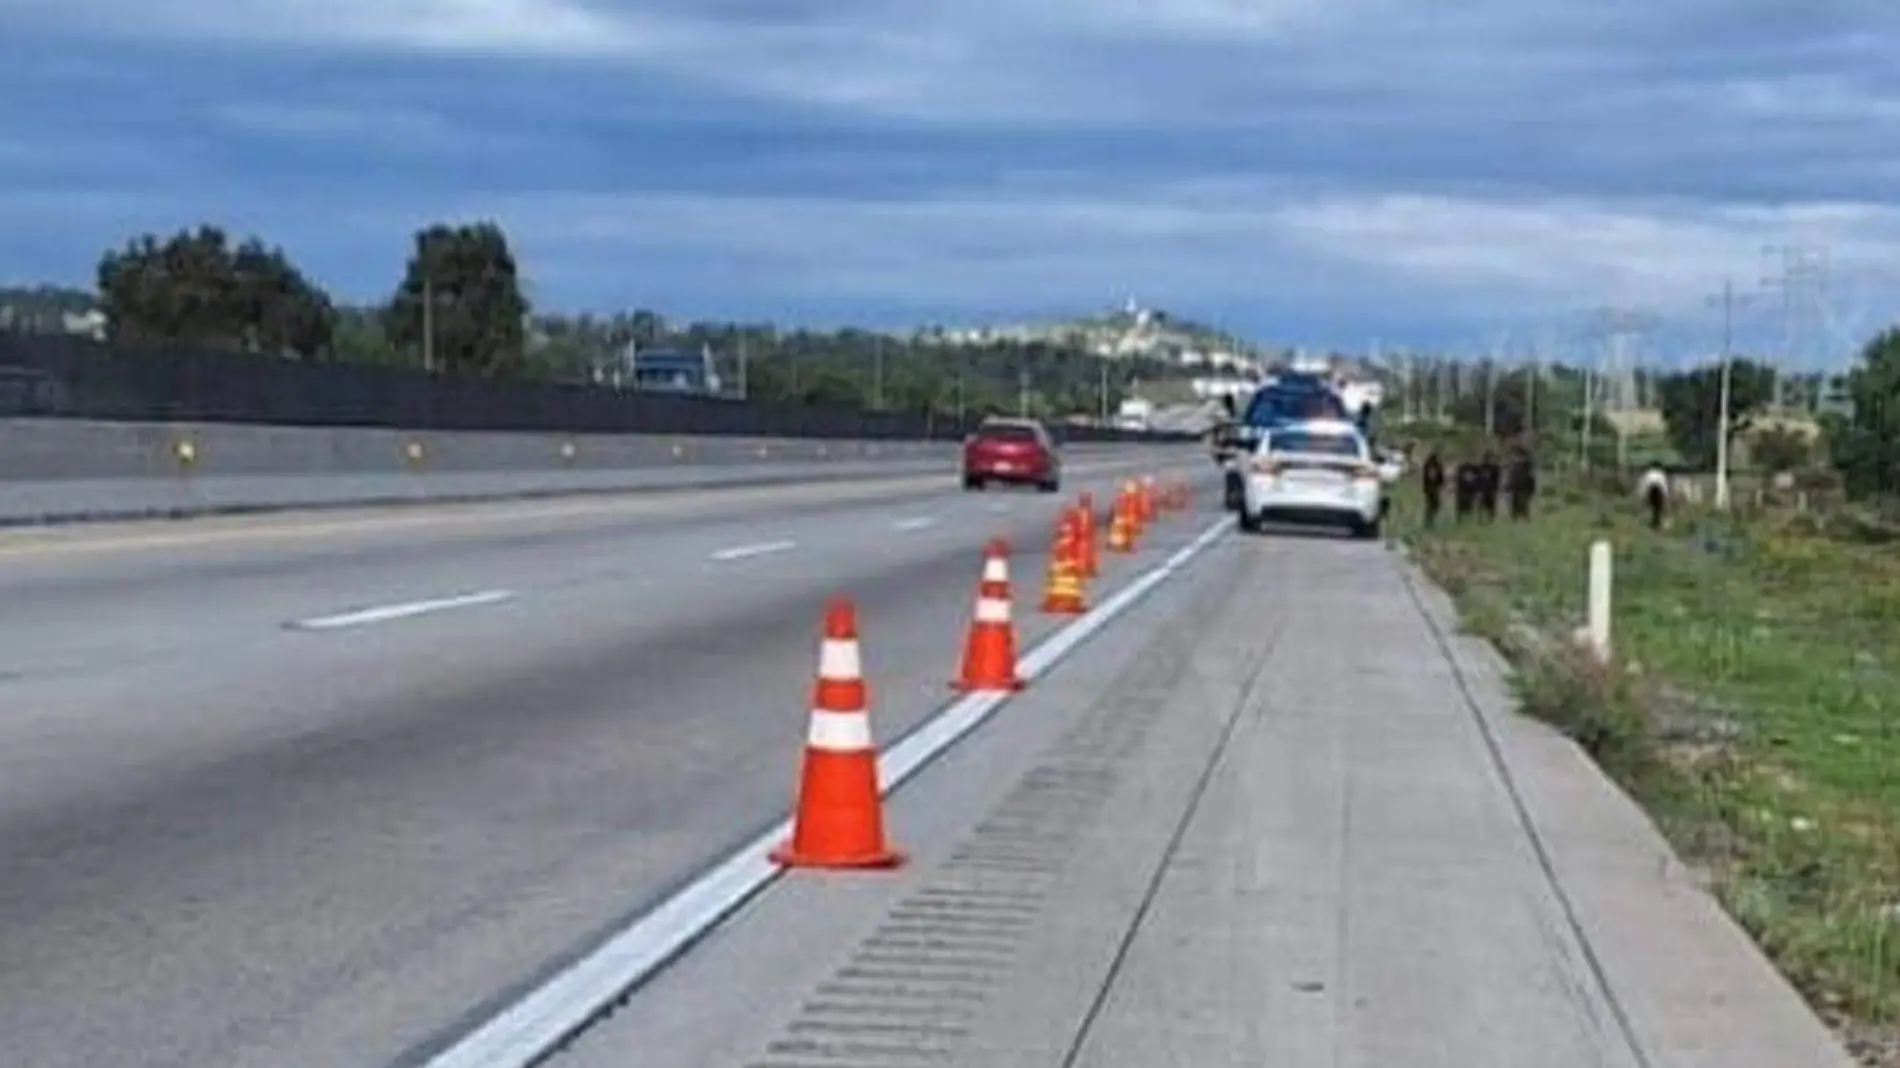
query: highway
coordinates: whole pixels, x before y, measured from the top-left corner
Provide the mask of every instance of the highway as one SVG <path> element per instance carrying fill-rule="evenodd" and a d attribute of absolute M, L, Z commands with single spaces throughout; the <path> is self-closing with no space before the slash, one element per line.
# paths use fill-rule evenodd
<path fill-rule="evenodd" d="M 0 999 L 0 1064 L 13 1068 L 398 1068 L 531 1063 L 483 1044 L 591 970 L 603 950 L 703 894 L 708 867 L 750 850 L 787 812 L 807 731 L 821 607 L 837 591 L 857 599 L 875 740 L 891 755 L 939 732 L 973 602 L 985 541 L 1009 538 L 1026 690 L 906 781 L 884 804 L 903 868 L 851 875 L 798 870 L 776 879 L 701 941 L 545 1061 L 557 1068 L 878 1068 L 892 1064 L 1044 1065 L 1267 1064 L 1439 1068 L 1848 1068 L 1838 1044 L 1626 799 L 1564 737 L 1513 713 L 1503 666 L 1397 552 L 1329 534 L 1229 535 L 1206 456 L 1192 447 L 1072 464 L 1064 495 L 961 492 L 953 475 L 669 494 L 9 532 L 0 544 Z M 1196 506 L 1164 517 L 1091 588 L 1098 615 L 1071 624 L 1034 611 L 1058 505 L 1144 471 L 1192 479 Z"/>
<path fill-rule="evenodd" d="M 821 600 L 836 590 L 858 598 L 879 741 L 897 738 L 946 702 L 986 539 L 1010 538 L 1025 645 L 1055 625 L 1032 611 L 1057 503 L 1137 471 L 1213 472 L 1192 448 L 1142 452 L 1143 460 L 1073 462 L 1064 495 L 960 492 L 953 476 L 613 498 L 10 532 L 0 549 L 0 848 L 8 862 L 0 884 L 0 1061 L 23 1068 L 377 1066 L 399 1063 L 455 1034 L 785 812 L 803 738 Z M 1216 520 L 1204 510 L 1111 567 L 1097 595 Z"/>

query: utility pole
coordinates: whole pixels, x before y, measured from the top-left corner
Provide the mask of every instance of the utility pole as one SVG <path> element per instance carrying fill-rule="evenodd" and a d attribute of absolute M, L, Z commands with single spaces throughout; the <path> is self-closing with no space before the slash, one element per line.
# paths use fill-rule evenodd
<path fill-rule="evenodd" d="M 1485 434 L 1487 438 L 1495 437 L 1496 417 L 1496 392 L 1495 388 L 1496 362 L 1495 356 L 1485 364 L 1485 404 L 1484 408 Z"/>
<path fill-rule="evenodd" d="M 1524 379 L 1524 386 L 1522 432 L 1534 448 L 1538 435 L 1537 387 L 1542 373 L 1541 353 L 1534 351 Z"/>
<path fill-rule="evenodd" d="M 1411 424 L 1417 417 L 1416 376 L 1416 354 L 1408 350 L 1405 354 L 1402 390 L 1402 419 L 1407 424 Z"/>
<path fill-rule="evenodd" d="M 1718 510 L 1727 511 L 1730 503 L 1730 448 L 1732 417 L 1732 388 L 1734 315 L 1737 309 L 1752 302 L 1749 296 L 1737 293 L 1733 276 L 1724 276 L 1722 292 L 1705 298 L 1705 304 L 1721 306 L 1722 318 L 1717 434 L 1715 505 Z"/>
<path fill-rule="evenodd" d="M 1534 342 L 1524 388 L 1524 433 L 1530 437 L 1534 447 L 1538 437 L 1537 387 L 1542 376 L 1546 354 L 1550 346 L 1548 329 L 1539 330 Z"/>
<path fill-rule="evenodd" d="M 1490 356 L 1485 365 L 1485 433 L 1487 438 L 1494 437 L 1496 432 L 1496 377 L 1501 355 L 1510 335 L 1506 332 L 1500 336 L 1494 344 Z"/>
<path fill-rule="evenodd" d="M 1019 370 L 1019 415 L 1023 418 L 1027 418 L 1029 414 L 1029 389 L 1030 377 L 1028 369 L 1025 367 Z"/>
<path fill-rule="evenodd" d="M 1596 417 L 1595 405 L 1596 379 L 1592 366 L 1586 361 L 1582 369 L 1583 377 L 1583 406 L 1579 449 L 1581 466 L 1587 471 L 1590 467 L 1590 454 L 1593 424 Z"/>
<path fill-rule="evenodd" d="M 1099 414 L 1102 425 L 1107 426 L 1110 420 L 1109 403 L 1109 383 L 1108 362 L 1104 359 L 1099 361 Z"/>
<path fill-rule="evenodd" d="M 747 337 L 741 332 L 738 342 L 738 352 L 737 383 L 739 399 L 743 401 L 749 398 L 748 381 L 749 350 Z"/>
<path fill-rule="evenodd" d="M 884 398 L 884 348 L 882 334 L 873 339 L 873 408 L 880 411 L 885 407 Z"/>
<path fill-rule="evenodd" d="M 431 278 L 426 273 L 423 282 L 422 328 L 423 338 L 423 367 L 426 373 L 432 373 L 434 369 L 434 292 Z"/>

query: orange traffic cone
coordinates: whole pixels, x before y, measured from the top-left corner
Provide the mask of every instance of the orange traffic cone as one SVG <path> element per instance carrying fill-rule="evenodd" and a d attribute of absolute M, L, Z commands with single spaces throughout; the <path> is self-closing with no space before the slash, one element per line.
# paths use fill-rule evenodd
<path fill-rule="evenodd" d="M 1134 506 L 1132 497 L 1125 494 L 1118 499 L 1110 520 L 1107 549 L 1113 553 L 1130 553 L 1136 549 L 1136 533 L 1133 512 Z"/>
<path fill-rule="evenodd" d="M 1054 545 L 1052 549 L 1041 608 L 1044 613 L 1062 615 L 1078 615 L 1086 613 L 1087 609 L 1079 560 L 1080 519 L 1074 512 L 1064 515 L 1059 525 Z"/>
<path fill-rule="evenodd" d="M 1138 483 L 1131 479 L 1124 483 L 1118 495 L 1115 510 L 1123 515 L 1131 541 L 1139 532 L 1141 521 Z"/>
<path fill-rule="evenodd" d="M 1086 493 L 1081 495 L 1076 512 L 1079 524 L 1080 571 L 1083 579 L 1099 578 L 1100 566 L 1097 537 L 1097 521 L 1092 496 Z"/>
<path fill-rule="evenodd" d="M 1017 645 L 1012 616 L 1012 596 L 1008 575 L 1008 545 L 999 539 L 991 542 L 986 549 L 985 565 L 963 658 L 960 677 L 951 684 L 954 689 L 964 692 L 991 691 L 1013 692 L 1025 688 L 1017 672 Z"/>
<path fill-rule="evenodd" d="M 772 853 L 773 862 L 790 867 L 843 868 L 880 868 L 897 866 L 903 858 L 885 841 L 875 748 L 870 731 L 867 688 L 864 682 L 854 606 L 848 599 L 833 599 L 827 611 L 792 838 Z"/>
<path fill-rule="evenodd" d="M 1156 497 L 1156 480 L 1154 475 L 1146 475 L 1141 478 L 1139 493 L 1142 507 L 1142 519 L 1144 523 L 1152 523 L 1158 519 L 1159 515 Z"/>

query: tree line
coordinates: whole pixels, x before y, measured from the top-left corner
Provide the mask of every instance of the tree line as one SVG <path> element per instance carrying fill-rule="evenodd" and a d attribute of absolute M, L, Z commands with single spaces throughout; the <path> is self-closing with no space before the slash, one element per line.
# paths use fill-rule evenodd
<path fill-rule="evenodd" d="M 253 236 L 237 242 L 217 226 L 203 225 L 162 238 L 144 234 L 101 255 L 95 284 L 111 342 L 124 345 L 192 345 L 244 352 L 265 359 L 378 364 L 455 375 L 585 382 L 609 381 L 628 346 L 706 348 L 715 354 L 727 390 L 761 402 L 956 414 L 1026 411 L 1047 417 L 1112 411 L 1139 383 L 1188 374 L 1179 367 L 1138 359 L 1104 360 L 1064 341 L 997 341 L 983 346 L 952 346 L 927 336 L 898 337 L 861 330 L 783 330 L 765 323 L 672 322 L 652 309 L 579 316 L 536 314 L 526 296 L 519 265 L 499 224 L 432 225 L 416 232 L 401 274 L 383 302 L 362 308 L 337 302 L 281 249 Z M 1730 444 L 1745 441 L 1752 464 L 1772 471 L 1831 465 L 1852 492 L 1900 493 L 1900 329 L 1871 339 L 1843 384 L 1851 410 L 1823 416 L 1818 440 L 1771 417 L 1777 372 L 1764 362 L 1740 357 L 1730 364 Z M 1387 368 L 1386 423 L 1402 412 L 1506 439 L 1532 438 L 1547 451 L 1583 450 L 1594 465 L 1619 463 L 1616 428 L 1584 403 L 1589 374 L 1567 366 L 1515 367 L 1427 358 L 1408 361 L 1403 374 Z M 1641 390 L 1662 416 L 1666 442 L 1685 466 L 1710 470 L 1717 454 L 1721 368 L 1712 364 L 1673 373 L 1642 372 Z M 1814 397 L 1826 384 L 1816 375 L 1796 381 L 1797 391 Z M 50 291 L 47 308 L 70 312 L 66 295 Z"/>
<path fill-rule="evenodd" d="M 1851 497 L 1900 495 L 1900 327 L 1894 327 L 1869 340 L 1846 375 L 1785 374 L 1764 360 L 1739 355 L 1728 362 L 1728 450 L 1731 462 L 1767 474 L 1797 473 L 1832 474 Z M 1471 437 L 1528 441 L 1553 458 L 1583 457 L 1593 466 L 1612 467 L 1624 459 L 1615 451 L 1617 427 L 1601 414 L 1590 416 L 1590 434 L 1584 434 L 1586 370 L 1567 366 L 1509 367 L 1435 361 L 1430 364 L 1434 382 L 1457 382 L 1456 389 L 1407 397 L 1401 384 L 1396 402 L 1424 419 L 1452 425 Z M 1671 373 L 1650 371 L 1645 391 L 1661 421 L 1661 440 L 1681 467 L 1702 472 L 1714 471 L 1722 448 L 1723 363 L 1711 362 Z M 1836 389 L 1846 404 L 1824 410 L 1812 401 Z M 1785 410 L 1776 405 L 1791 398 L 1804 401 Z"/>
<path fill-rule="evenodd" d="M 143 234 L 101 255 L 96 274 L 97 297 L 111 344 L 186 345 L 244 352 L 261 358 L 403 367 L 450 375 L 599 383 L 616 381 L 629 346 L 710 349 L 727 390 L 753 401 L 950 414 L 1026 411 L 1046 417 L 1110 412 L 1143 381 L 1182 376 L 1181 369 L 1155 360 L 1106 360 L 1061 341 L 997 341 L 983 346 L 948 346 L 926 337 L 896 337 L 859 330 L 781 330 L 770 324 L 674 323 L 652 310 L 577 316 L 536 314 L 525 293 L 520 267 L 499 224 L 430 225 L 416 233 L 401 275 L 387 298 L 372 306 L 348 306 L 333 299 L 278 247 L 253 237 L 238 241 L 209 223 L 165 237 Z"/>

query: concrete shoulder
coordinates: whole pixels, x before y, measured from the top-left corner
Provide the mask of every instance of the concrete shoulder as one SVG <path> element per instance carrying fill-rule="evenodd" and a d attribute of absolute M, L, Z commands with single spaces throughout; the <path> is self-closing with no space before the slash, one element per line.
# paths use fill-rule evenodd
<path fill-rule="evenodd" d="M 1675 853 L 1647 815 L 1570 740 L 1546 725 L 1516 714 L 1503 659 L 1488 643 L 1459 634 L 1452 602 L 1414 567 L 1403 566 L 1404 578 L 1444 646 L 1477 715 L 1496 745 L 1503 770 L 1565 901 L 1567 920 L 1586 935 L 1595 966 L 1616 996 L 1624 1022 L 1659 1068 L 1850 1068 L 1854 1063 L 1845 1048 Z"/>

